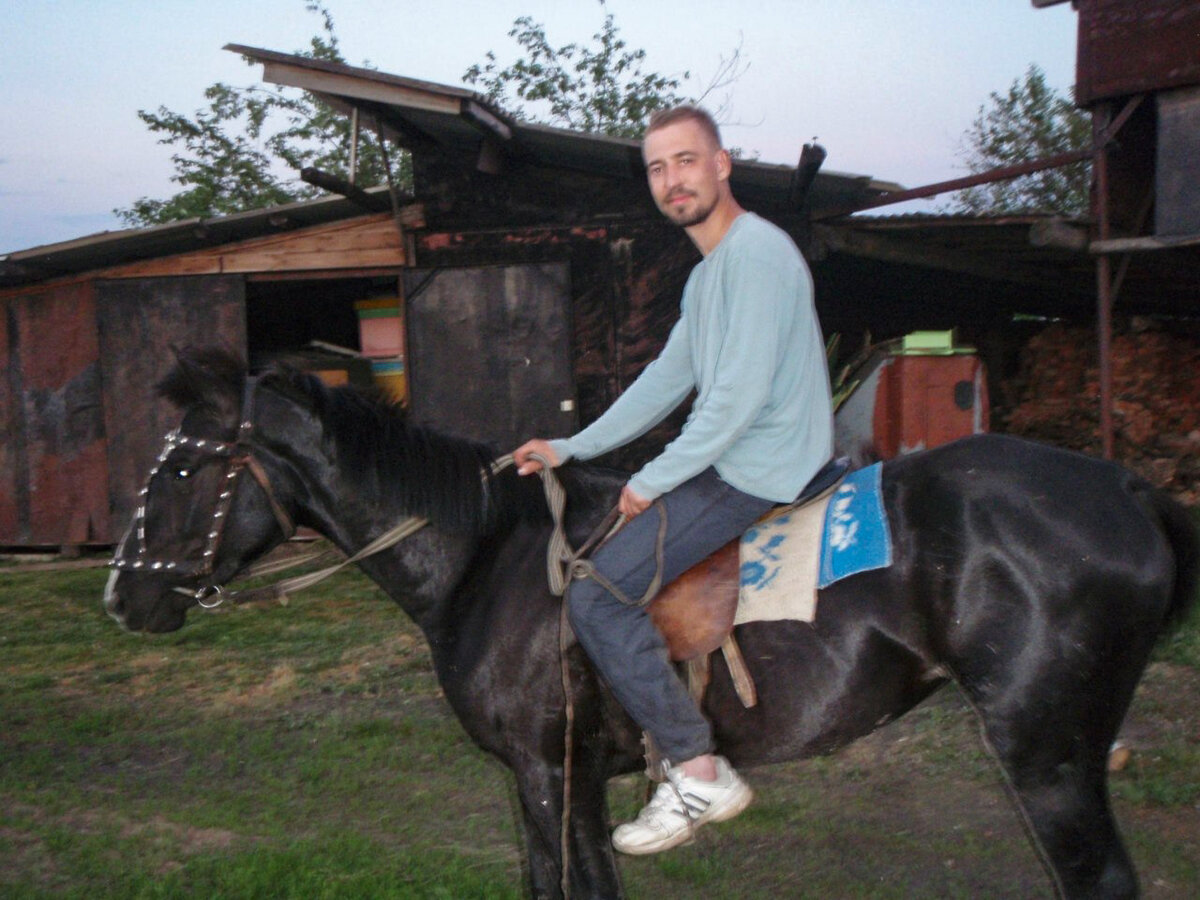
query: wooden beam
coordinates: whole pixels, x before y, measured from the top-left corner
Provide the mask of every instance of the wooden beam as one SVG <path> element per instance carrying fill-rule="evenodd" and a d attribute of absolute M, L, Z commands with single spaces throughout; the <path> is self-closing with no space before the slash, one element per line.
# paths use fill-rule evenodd
<path fill-rule="evenodd" d="M 386 206 L 381 199 L 369 194 L 348 181 L 313 167 L 304 167 L 300 173 L 301 179 L 307 183 L 345 197 L 361 208 L 369 212 L 378 212 L 382 206 Z"/>
<path fill-rule="evenodd" d="M 793 175 L 789 189 L 789 205 L 794 209 L 799 209 L 808 198 L 809 192 L 819 170 L 827 156 L 827 152 L 821 145 L 814 143 L 807 143 L 803 145 L 798 165 Z"/>
<path fill-rule="evenodd" d="M 1053 247 L 1077 251 L 1085 251 L 1088 247 L 1090 237 L 1088 228 L 1073 224 L 1061 219 L 1049 219 L 1031 224 L 1029 235 L 1030 244 L 1037 247 Z"/>
<path fill-rule="evenodd" d="M 391 213 L 378 214 L 216 246 L 197 251 L 125 264 L 90 274 L 108 278 L 121 278 L 213 274 L 297 273 L 324 270 L 400 267 L 408 262 L 406 249 Z M 424 223 L 424 209 L 419 203 L 400 209 L 399 221 L 404 228 L 421 227 Z"/>
<path fill-rule="evenodd" d="M 463 101 L 459 98 L 403 85 L 383 83 L 338 73 L 320 71 L 276 61 L 263 61 L 264 69 L 263 80 L 316 92 L 422 110 L 457 115 L 462 111 Z"/>
<path fill-rule="evenodd" d="M 511 141 L 514 135 L 510 127 L 487 109 L 472 101 L 467 101 L 462 104 L 461 115 L 482 130 L 503 142 Z"/>
<path fill-rule="evenodd" d="M 1126 237 L 1092 241 L 1088 248 L 1091 253 L 1098 255 L 1153 251 L 1200 246 L 1200 233 L 1191 235 Z"/>
<path fill-rule="evenodd" d="M 887 262 L 952 272 L 1002 282 L 1046 286 L 1045 270 L 1034 271 L 981 259 L 962 252 L 954 252 L 932 247 L 927 242 L 899 240 L 885 236 L 857 231 L 847 226 L 813 225 L 813 239 L 826 250 Z"/>

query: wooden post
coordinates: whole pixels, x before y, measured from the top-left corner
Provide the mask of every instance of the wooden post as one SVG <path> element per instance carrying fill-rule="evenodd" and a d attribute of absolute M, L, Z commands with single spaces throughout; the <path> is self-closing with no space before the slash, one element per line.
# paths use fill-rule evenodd
<path fill-rule="evenodd" d="M 1098 290 L 1097 323 L 1099 361 L 1100 427 L 1103 455 L 1105 459 L 1112 459 L 1114 454 L 1113 416 L 1112 411 L 1112 311 L 1113 307 L 1111 261 L 1107 252 L 1097 257 L 1097 284 Z M 1110 108 L 1106 103 L 1093 113 L 1093 131 L 1098 144 L 1094 162 L 1095 192 L 1094 204 L 1099 240 L 1106 241 L 1110 235 L 1108 200 L 1108 148 L 1098 140 L 1104 130 L 1102 126 L 1109 117 Z"/>

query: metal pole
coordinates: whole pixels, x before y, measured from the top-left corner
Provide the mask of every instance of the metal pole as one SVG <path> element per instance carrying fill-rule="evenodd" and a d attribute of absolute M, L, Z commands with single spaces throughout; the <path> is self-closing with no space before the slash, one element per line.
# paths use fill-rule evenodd
<path fill-rule="evenodd" d="M 352 110 L 351 119 L 349 174 L 348 181 L 350 185 L 354 185 L 356 180 L 359 134 L 359 110 L 356 105 Z"/>
<path fill-rule="evenodd" d="M 943 193 L 955 191 L 979 185 L 1021 176 L 1086 160 L 1094 155 L 1093 147 L 1084 150 L 1072 151 L 1045 158 L 993 169 L 986 172 L 903 191 L 886 193 L 874 199 L 845 208 L 824 212 L 813 219 L 819 221 L 916 199 L 924 199 Z"/>

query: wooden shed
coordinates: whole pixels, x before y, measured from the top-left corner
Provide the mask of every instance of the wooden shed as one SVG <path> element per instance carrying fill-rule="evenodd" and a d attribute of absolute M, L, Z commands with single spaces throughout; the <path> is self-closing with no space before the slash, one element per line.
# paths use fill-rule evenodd
<path fill-rule="evenodd" d="M 344 109 L 356 105 L 396 143 L 413 152 L 416 192 L 397 204 L 385 188 L 360 193 L 357 204 L 340 197 L 231 216 L 100 235 L 0 256 L 0 352 L 6 375 L 0 382 L 0 545 L 41 546 L 113 542 L 124 531 L 136 492 L 176 413 L 154 398 L 154 385 L 172 364 L 172 345 L 218 342 L 245 354 L 253 368 L 319 345 L 362 350 L 365 308 L 392 304 L 402 331 L 410 415 L 422 422 L 504 447 L 531 433 L 565 433 L 600 413 L 656 352 L 675 316 L 682 280 L 698 256 L 682 234 L 663 223 L 646 194 L 637 143 L 511 122 L 472 94 L 459 89 L 301 58 L 235 48 L 267 63 L 267 79 L 312 90 Z M 795 168 L 740 163 L 736 180 L 745 198 L 788 196 Z M 811 196 L 842 205 L 886 187 L 863 177 L 820 175 Z M 803 222 L 802 210 L 766 204 Z"/>
<path fill-rule="evenodd" d="M 384 188 L 260 211 L 100 235 L 0 256 L 0 344 L 6 375 L 0 382 L 0 545 L 41 546 L 114 542 L 125 528 L 137 489 L 176 413 L 155 399 L 153 386 L 172 363 L 171 345 L 219 342 L 245 354 L 253 368 L 319 345 L 365 350 L 362 313 L 395 303 L 411 417 L 506 449 L 526 435 L 564 433 L 597 417 L 656 354 L 677 314 L 681 285 L 699 256 L 682 232 L 665 222 L 648 197 L 638 143 L 513 121 L 470 92 L 364 69 L 237 46 L 229 48 L 264 64 L 264 80 L 309 90 L 412 153 L 416 189 L 403 198 Z M 1037 240 L 1044 218 L 1016 217 L 994 222 L 936 217 L 894 220 L 829 219 L 829 213 L 856 208 L 900 186 L 858 176 L 787 166 L 738 160 L 732 184 L 742 204 L 787 228 L 814 264 L 818 309 L 825 330 L 889 337 L 913 328 L 958 328 L 967 342 L 1018 312 L 1058 313 L 1089 308 L 1095 283 L 1086 250 Z M 606 462 L 636 466 L 676 425 L 671 422 Z M 1149 290 L 1131 297 L 1131 309 L 1160 295 Z"/>

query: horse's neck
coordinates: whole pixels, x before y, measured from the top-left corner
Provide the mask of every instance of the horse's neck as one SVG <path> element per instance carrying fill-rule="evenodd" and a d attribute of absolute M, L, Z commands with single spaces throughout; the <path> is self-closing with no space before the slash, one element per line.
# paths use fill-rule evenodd
<path fill-rule="evenodd" d="M 471 562 L 479 543 L 475 537 L 451 534 L 428 524 L 395 546 L 363 559 L 358 566 L 420 626 L 426 630 L 441 617 L 441 611 Z M 356 554 L 381 535 L 411 516 L 405 510 L 384 508 L 373 497 L 366 501 L 359 499 L 335 477 L 330 482 L 327 473 L 304 473 L 307 498 L 303 506 L 302 522 L 320 532 L 348 556 Z"/>
<path fill-rule="evenodd" d="M 453 594 L 475 556 L 479 541 L 469 537 L 445 534 L 432 526 L 427 526 L 395 547 L 361 563 L 361 569 L 411 617 L 430 638 L 446 629 L 447 609 Z"/>

